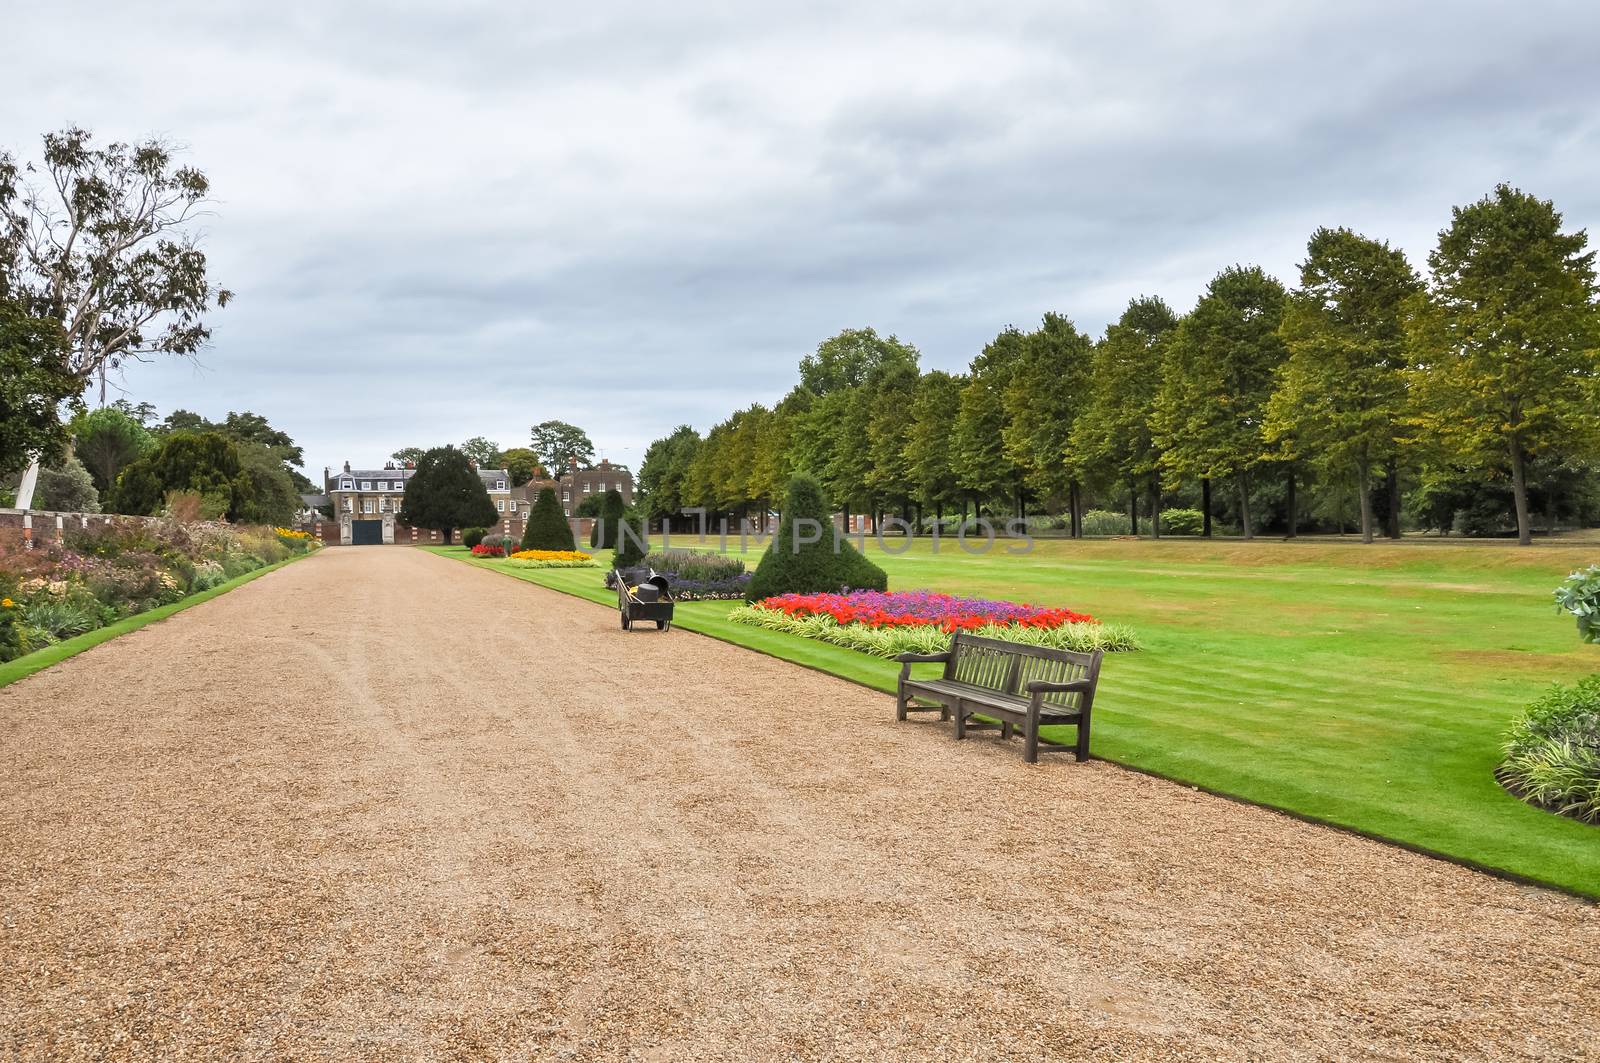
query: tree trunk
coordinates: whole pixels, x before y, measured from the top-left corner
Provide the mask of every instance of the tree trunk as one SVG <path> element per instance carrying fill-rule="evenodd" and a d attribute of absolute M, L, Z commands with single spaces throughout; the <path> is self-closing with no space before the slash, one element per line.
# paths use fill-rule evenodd
<path fill-rule="evenodd" d="M 1294 464 L 1291 462 L 1287 464 L 1286 509 L 1287 537 L 1291 539 L 1296 538 L 1298 533 L 1297 474 Z"/>
<path fill-rule="evenodd" d="M 1069 482 L 1070 534 L 1072 538 L 1082 538 L 1082 522 L 1080 488 L 1076 480 Z"/>
<path fill-rule="evenodd" d="M 1510 451 L 1515 509 L 1518 528 L 1518 545 L 1531 545 L 1531 525 L 1528 504 L 1526 480 L 1526 456 L 1517 437 L 1513 436 L 1510 443 Z"/>
<path fill-rule="evenodd" d="M 1136 537 L 1139 535 L 1138 508 L 1138 492 L 1135 480 L 1130 476 L 1128 484 L 1130 494 L 1129 507 L 1131 534 Z"/>
<path fill-rule="evenodd" d="M 1202 489 L 1203 537 L 1212 538 L 1212 513 L 1211 482 L 1209 477 L 1203 477 L 1201 483 Z"/>
<path fill-rule="evenodd" d="M 1254 538 L 1249 501 L 1249 494 L 1247 473 L 1241 468 L 1236 475 L 1237 488 L 1239 493 L 1241 522 L 1244 539 L 1249 540 Z"/>
<path fill-rule="evenodd" d="M 1161 538 L 1160 501 L 1160 487 L 1158 478 L 1152 476 L 1149 493 L 1152 535 L 1156 539 Z"/>
<path fill-rule="evenodd" d="M 1385 489 L 1387 493 L 1388 505 L 1385 532 L 1388 538 L 1397 540 L 1401 538 L 1400 510 L 1401 506 L 1400 484 L 1397 464 L 1391 460 L 1387 468 Z"/>
<path fill-rule="evenodd" d="M 1553 483 L 1546 489 L 1545 508 L 1545 525 L 1547 537 L 1555 535 L 1557 520 L 1557 501 Z"/>
<path fill-rule="evenodd" d="M 1016 505 L 1018 518 L 1025 521 L 1027 515 L 1026 511 L 1025 490 L 1020 473 L 1016 485 Z"/>
<path fill-rule="evenodd" d="M 1371 544 L 1374 540 L 1370 482 L 1370 462 L 1363 461 L 1358 464 L 1358 489 L 1362 543 Z"/>

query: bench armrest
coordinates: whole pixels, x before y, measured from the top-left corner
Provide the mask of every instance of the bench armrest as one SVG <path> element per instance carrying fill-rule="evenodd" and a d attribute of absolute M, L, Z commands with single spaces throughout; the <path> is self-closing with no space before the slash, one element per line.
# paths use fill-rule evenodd
<path fill-rule="evenodd" d="M 930 654 L 901 653 L 893 659 L 900 663 L 940 663 L 947 662 L 950 658 L 949 651 Z"/>
<path fill-rule="evenodd" d="M 1025 689 L 1030 694 L 1038 694 L 1060 692 L 1086 692 L 1092 689 L 1094 685 L 1090 679 L 1079 679 L 1063 683 L 1044 681 L 1031 681 L 1026 684 Z"/>

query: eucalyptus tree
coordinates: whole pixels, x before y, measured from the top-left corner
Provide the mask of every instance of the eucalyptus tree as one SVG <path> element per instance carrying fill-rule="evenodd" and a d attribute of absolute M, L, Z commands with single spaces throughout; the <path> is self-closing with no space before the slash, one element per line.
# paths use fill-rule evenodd
<path fill-rule="evenodd" d="M 18 302 L 27 314 L 59 324 L 62 368 L 84 390 L 97 379 L 103 405 L 109 374 L 127 364 L 165 355 L 194 356 L 210 338 L 206 315 L 230 302 L 233 293 L 209 281 L 199 222 L 206 212 L 211 183 L 197 167 L 176 164 L 173 147 L 159 139 L 97 146 L 88 130 L 72 127 L 44 136 L 40 163 L 19 165 L 12 153 L 0 151 L 0 295 Z M 33 477 L 29 476 L 17 504 L 27 507 Z"/>

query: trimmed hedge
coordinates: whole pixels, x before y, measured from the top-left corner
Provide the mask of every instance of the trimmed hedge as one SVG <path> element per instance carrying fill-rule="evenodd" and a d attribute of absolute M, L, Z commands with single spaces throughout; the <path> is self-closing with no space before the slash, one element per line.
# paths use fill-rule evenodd
<path fill-rule="evenodd" d="M 837 592 L 843 590 L 887 590 L 887 576 L 884 570 L 861 555 L 837 530 L 820 484 L 808 476 L 796 476 L 790 481 L 779 529 L 758 565 L 746 594 L 753 601 L 786 593 Z M 806 529 L 808 534 L 821 530 L 817 542 L 797 542 L 796 525 L 802 520 L 811 522 Z"/>
<path fill-rule="evenodd" d="M 540 491 L 528 516 L 520 545 L 523 550 L 531 549 L 571 551 L 577 549 L 571 526 L 562 510 L 554 489 L 546 487 Z"/>

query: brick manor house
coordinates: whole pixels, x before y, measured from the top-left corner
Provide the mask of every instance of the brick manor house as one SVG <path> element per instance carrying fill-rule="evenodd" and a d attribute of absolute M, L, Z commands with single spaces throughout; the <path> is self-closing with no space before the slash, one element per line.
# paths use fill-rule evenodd
<path fill-rule="evenodd" d="M 416 470 L 392 461 L 377 469 L 354 469 L 346 462 L 341 471 L 324 470 L 325 494 L 304 496 L 299 526 L 318 535 L 325 543 L 349 545 L 405 544 L 441 544 L 439 532 L 409 527 L 403 519 L 403 495 L 406 483 Z M 515 488 L 506 469 L 478 469 L 478 474 L 500 516 L 499 532 L 520 539 L 525 516 L 543 487 L 554 489 L 579 538 L 586 540 L 592 520 L 573 516 L 584 499 L 614 489 L 631 505 L 634 487 L 631 471 L 602 459 L 597 466 L 581 470 L 574 461 L 566 474 L 557 479 L 535 479 Z"/>

